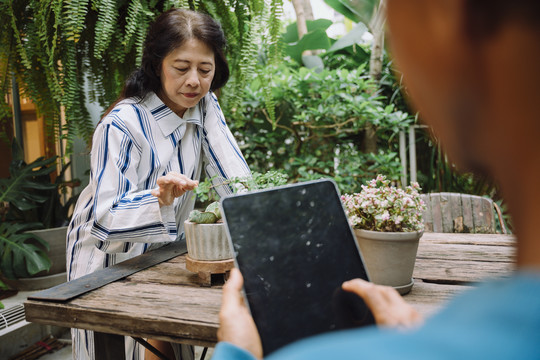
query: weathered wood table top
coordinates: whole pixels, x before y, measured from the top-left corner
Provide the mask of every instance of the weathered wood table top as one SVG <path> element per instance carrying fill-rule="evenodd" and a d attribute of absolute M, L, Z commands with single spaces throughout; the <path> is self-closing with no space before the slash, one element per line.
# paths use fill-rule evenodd
<path fill-rule="evenodd" d="M 218 325 L 218 316 L 221 300 L 221 286 L 204 287 L 199 285 L 198 276 L 185 269 L 185 255 L 181 255 L 65 302 L 56 302 L 29 300 L 25 302 L 26 319 L 31 322 L 87 329 L 107 333 L 157 339 L 203 346 L 215 345 Z M 433 313 L 450 298 L 482 280 L 494 277 L 508 276 L 514 270 L 515 239 L 510 235 L 425 233 L 420 242 L 414 274 L 415 283 L 410 293 L 404 298 L 426 316 Z"/>

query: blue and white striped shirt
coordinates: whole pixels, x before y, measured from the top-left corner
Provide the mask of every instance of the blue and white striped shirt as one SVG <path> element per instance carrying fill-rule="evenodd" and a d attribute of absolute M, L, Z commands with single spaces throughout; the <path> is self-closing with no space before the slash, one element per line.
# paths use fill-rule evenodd
<path fill-rule="evenodd" d="M 152 92 L 141 103 L 134 99 L 127 99 L 118 104 L 97 127 L 94 134 L 91 155 L 91 172 L 89 185 L 81 192 L 68 232 L 67 245 L 67 271 L 70 280 L 144 253 L 150 245 L 173 241 L 183 229 L 183 225 L 194 205 L 193 193 L 189 192 L 176 199 L 173 205 L 160 208 L 157 198 L 149 193 L 156 185 L 157 178 L 171 171 L 179 172 L 194 180 L 199 180 L 203 167 L 209 177 L 217 176 L 218 183 L 229 178 L 250 175 L 250 170 L 227 125 L 215 95 L 209 92 L 195 107 L 188 109 L 182 119 L 171 110 Z M 232 192 L 228 185 L 217 188 L 220 195 Z"/>

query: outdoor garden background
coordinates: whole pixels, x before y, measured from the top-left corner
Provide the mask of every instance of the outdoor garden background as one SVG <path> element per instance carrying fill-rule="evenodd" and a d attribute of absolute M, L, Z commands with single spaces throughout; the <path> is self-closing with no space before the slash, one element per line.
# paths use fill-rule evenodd
<path fill-rule="evenodd" d="M 156 15 L 174 6 L 206 11 L 220 21 L 228 40 L 227 54 L 232 74 L 231 80 L 218 94 L 223 111 L 252 171 L 262 173 L 275 169 L 287 175 L 289 183 L 331 176 L 342 193 L 357 192 L 365 181 L 382 174 L 401 187 L 416 177 L 424 192 L 456 192 L 490 196 L 504 209 L 504 205 L 495 185 L 488 179 L 481 179 L 459 172 L 447 158 L 429 128 L 422 125 L 422 116 L 409 107 L 406 100 L 407 92 L 384 44 L 384 1 L 374 0 L 198 0 L 0 0 L 0 124 L 1 130 L 0 152 L 0 205 L 12 202 L 10 209 L 0 206 L 0 237 L 5 239 L 9 231 L 23 231 L 29 227 L 12 228 L 14 224 L 40 223 L 46 226 L 65 225 L 69 217 L 69 207 L 88 180 L 89 142 L 94 128 L 102 113 L 117 97 L 125 79 L 138 65 L 145 34 L 149 24 Z M 39 140 L 25 133 L 22 103 L 31 102 L 41 130 Z M 34 141 L 41 141 L 38 163 L 25 151 Z M 12 193 L 14 174 L 21 174 L 27 185 Z M 416 167 L 412 169 L 408 151 L 414 144 Z M 314 16 L 321 6 L 329 19 Z M 51 167 L 38 173 L 24 171 L 37 169 L 42 166 Z"/>

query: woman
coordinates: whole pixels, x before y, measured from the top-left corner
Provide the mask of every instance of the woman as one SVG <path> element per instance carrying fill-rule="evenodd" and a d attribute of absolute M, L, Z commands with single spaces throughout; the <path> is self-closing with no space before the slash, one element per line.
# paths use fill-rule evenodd
<path fill-rule="evenodd" d="M 150 28 L 145 43 L 141 67 L 128 78 L 120 98 L 109 110 L 98 125 L 93 137 L 90 183 L 80 195 L 68 232 L 67 245 L 67 269 L 69 281 L 133 257 L 174 240 L 182 233 L 184 221 L 195 204 L 190 190 L 197 186 L 203 167 L 209 177 L 228 178 L 249 175 L 250 171 L 225 121 L 217 100 L 213 93 L 227 82 L 229 75 L 228 65 L 224 56 L 225 37 L 219 24 L 207 15 L 187 10 L 172 9 L 159 16 Z M 89 331 L 72 330 L 74 359 L 93 359 L 93 333 Z M 126 338 L 126 359 L 144 359 L 143 349 L 130 338 Z M 193 358 L 192 347 L 174 345 L 175 357 Z M 232 191 L 225 186 L 217 189 L 221 196 Z"/>

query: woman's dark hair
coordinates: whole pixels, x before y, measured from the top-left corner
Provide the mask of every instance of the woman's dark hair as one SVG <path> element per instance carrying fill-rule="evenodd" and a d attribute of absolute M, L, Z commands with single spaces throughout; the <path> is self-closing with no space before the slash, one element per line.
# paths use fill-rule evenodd
<path fill-rule="evenodd" d="M 226 45 L 226 40 L 220 24 L 208 15 L 195 11 L 173 8 L 159 15 L 151 25 L 144 44 L 141 66 L 128 77 L 119 98 L 105 113 L 106 114 L 120 101 L 126 98 L 133 97 L 145 98 L 148 93 L 157 92 L 161 89 L 160 74 L 162 61 L 170 52 L 179 47 L 186 41 L 190 39 L 196 39 L 204 43 L 213 50 L 215 57 L 215 74 L 209 90 L 215 91 L 225 85 L 228 80 L 230 72 L 224 53 L 224 49 Z"/>

